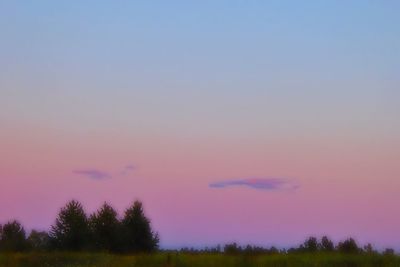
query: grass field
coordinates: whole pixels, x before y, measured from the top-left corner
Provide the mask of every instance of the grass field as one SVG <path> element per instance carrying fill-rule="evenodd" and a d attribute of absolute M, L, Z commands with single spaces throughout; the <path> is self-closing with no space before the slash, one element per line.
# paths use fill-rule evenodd
<path fill-rule="evenodd" d="M 320 254 L 267 255 L 257 256 L 252 256 L 240 255 L 236 256 L 219 254 L 171 254 L 161 253 L 150 255 L 116 255 L 97 253 L 26 253 L 24 254 L 0 254 L 0 267 L 88 267 L 175 267 L 233 267 L 272 266 L 276 267 L 285 266 L 328 266 L 347 266 L 351 267 L 364 266 L 400 266 L 400 256 L 367 255 Z"/>

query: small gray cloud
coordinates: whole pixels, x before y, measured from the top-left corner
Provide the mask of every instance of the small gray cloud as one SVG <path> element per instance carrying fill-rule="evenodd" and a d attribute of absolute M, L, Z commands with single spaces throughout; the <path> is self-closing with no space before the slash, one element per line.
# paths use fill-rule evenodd
<path fill-rule="evenodd" d="M 127 164 L 129 165 L 124 166 L 120 172 L 119 171 L 119 175 L 125 176 L 136 170 L 136 166 L 132 164 Z"/>
<path fill-rule="evenodd" d="M 136 166 L 132 164 L 127 165 L 125 166 L 125 170 L 132 171 L 136 169 Z"/>
<path fill-rule="evenodd" d="M 74 170 L 73 173 L 76 174 L 84 176 L 91 179 L 97 180 L 101 180 L 108 179 L 112 178 L 112 177 L 109 173 L 102 171 L 94 169 L 87 169 L 83 170 Z"/>
<path fill-rule="evenodd" d="M 222 181 L 209 184 L 209 187 L 214 188 L 224 188 L 234 186 L 243 186 L 258 190 L 279 191 L 291 190 L 295 190 L 299 188 L 299 184 L 295 182 L 291 179 L 285 178 L 246 178 L 242 179 L 235 179 Z"/>

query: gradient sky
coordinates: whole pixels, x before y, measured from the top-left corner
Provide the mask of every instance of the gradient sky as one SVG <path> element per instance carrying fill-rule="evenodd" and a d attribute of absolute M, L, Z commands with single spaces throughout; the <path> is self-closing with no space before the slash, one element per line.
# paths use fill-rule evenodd
<path fill-rule="evenodd" d="M 252 244 L 285 246 L 296 245 L 310 235 L 328 235 L 335 241 L 352 236 L 362 243 L 371 242 L 381 247 L 390 246 L 400 249 L 400 1 L 238 1 L 32 1 L 10 1 L 0 1 L 0 223 L 16 217 L 28 228 L 47 229 L 53 223 L 59 208 L 72 198 L 80 200 L 90 213 L 107 200 L 121 212 L 135 199 L 141 199 L 154 227 L 160 234 L 162 247 L 199 246 L 235 241 Z"/>

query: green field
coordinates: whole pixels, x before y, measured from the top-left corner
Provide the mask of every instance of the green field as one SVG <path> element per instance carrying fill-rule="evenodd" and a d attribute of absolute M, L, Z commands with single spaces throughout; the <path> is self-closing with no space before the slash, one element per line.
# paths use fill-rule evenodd
<path fill-rule="evenodd" d="M 278 267 L 283 266 L 347 266 L 351 267 L 362 266 L 400 266 L 400 256 L 394 256 L 370 255 L 363 254 L 357 255 L 331 254 L 296 254 L 284 255 L 286 254 L 256 256 L 240 255 L 236 256 L 220 254 L 203 254 L 161 253 L 149 255 L 117 255 L 98 253 L 31 253 L 17 254 L 0 254 L 0 267 L 96 267 L 166 267 L 221 267 L 274 266 Z"/>

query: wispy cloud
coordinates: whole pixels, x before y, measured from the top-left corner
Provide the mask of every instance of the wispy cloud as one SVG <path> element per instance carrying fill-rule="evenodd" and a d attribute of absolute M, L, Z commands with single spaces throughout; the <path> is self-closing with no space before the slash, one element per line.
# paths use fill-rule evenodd
<path fill-rule="evenodd" d="M 75 174 L 79 175 L 84 176 L 87 178 L 95 180 L 103 180 L 113 178 L 120 176 L 125 176 L 131 173 L 136 170 L 136 166 L 133 164 L 129 164 L 124 166 L 118 171 L 112 172 L 108 172 L 97 169 L 90 168 L 86 169 L 73 170 L 72 172 Z"/>
<path fill-rule="evenodd" d="M 127 164 L 129 165 L 124 166 L 122 170 L 119 173 L 120 175 L 125 176 L 136 170 L 136 166 L 132 164 Z"/>
<path fill-rule="evenodd" d="M 102 180 L 111 178 L 111 176 L 109 173 L 102 171 L 94 169 L 86 169 L 84 170 L 74 170 L 73 173 L 76 174 L 84 176 L 91 179 L 98 180 Z"/>
<path fill-rule="evenodd" d="M 224 188 L 234 186 L 243 186 L 259 190 L 277 191 L 284 190 L 293 190 L 298 189 L 300 185 L 291 179 L 285 178 L 245 178 L 241 179 L 235 179 L 227 180 L 216 182 L 209 184 L 209 187 L 214 188 Z"/>
<path fill-rule="evenodd" d="M 132 164 L 127 165 L 125 166 L 125 170 L 132 171 L 136 169 L 136 166 Z"/>

